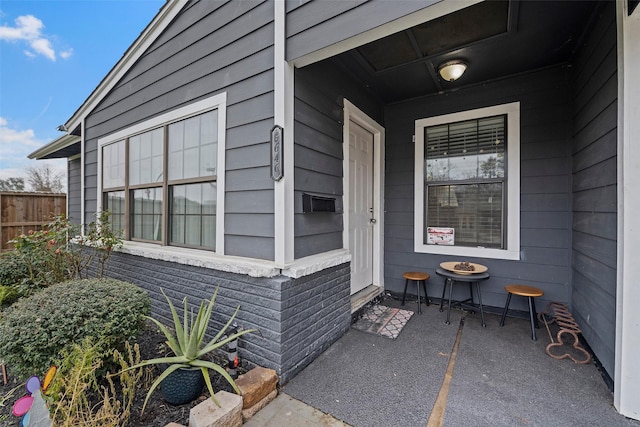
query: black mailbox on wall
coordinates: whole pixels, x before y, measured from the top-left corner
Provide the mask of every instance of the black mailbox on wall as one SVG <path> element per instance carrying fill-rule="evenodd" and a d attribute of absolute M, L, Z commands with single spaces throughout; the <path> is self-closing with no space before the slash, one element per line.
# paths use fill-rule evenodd
<path fill-rule="evenodd" d="M 320 212 L 336 212 L 336 202 L 335 198 L 319 196 L 303 193 L 302 197 L 303 207 L 303 213 Z"/>

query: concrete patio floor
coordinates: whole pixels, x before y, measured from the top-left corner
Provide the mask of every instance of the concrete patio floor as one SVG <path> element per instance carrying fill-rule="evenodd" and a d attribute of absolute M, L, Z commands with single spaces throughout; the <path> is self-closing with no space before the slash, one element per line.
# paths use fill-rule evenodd
<path fill-rule="evenodd" d="M 270 426 L 336 426 L 349 425 L 358 427 L 447 426 L 640 426 L 640 422 L 628 419 L 617 413 L 613 406 L 613 397 L 594 363 L 579 365 L 567 359 L 557 361 L 546 354 L 545 349 L 550 340 L 543 323 L 538 331 L 538 341 L 531 341 L 529 319 L 508 317 L 504 327 L 499 327 L 499 314 L 485 313 L 487 328 L 482 328 L 479 315 L 452 309 L 450 326 L 445 324 L 446 312 L 439 312 L 438 305 L 424 306 L 420 315 L 415 302 L 408 302 L 404 308 L 415 312 L 396 340 L 362 332 L 353 328 L 282 388 L 280 396 L 246 423 L 247 427 Z M 381 304 L 400 308 L 398 300 L 387 297 Z"/>

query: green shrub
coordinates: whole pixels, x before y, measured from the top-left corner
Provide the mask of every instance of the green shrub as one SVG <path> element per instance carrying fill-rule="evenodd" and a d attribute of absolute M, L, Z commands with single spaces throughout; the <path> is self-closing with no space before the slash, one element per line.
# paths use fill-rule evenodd
<path fill-rule="evenodd" d="M 0 258 L 0 285 L 10 285 L 15 287 L 21 295 L 30 295 L 50 285 L 72 279 L 87 278 L 92 270 L 100 279 L 106 274 L 107 266 L 113 249 L 122 247 L 122 240 L 119 233 L 112 230 L 109 211 L 104 211 L 97 214 L 96 220 L 82 227 L 72 223 L 65 215 L 55 216 L 39 230 L 30 230 L 25 234 L 19 235 L 9 242 L 14 245 L 14 250 Z M 85 231 L 84 236 L 79 235 L 81 228 Z"/>
<path fill-rule="evenodd" d="M 43 288 L 75 277 L 75 264 L 72 260 L 76 257 L 68 243 L 69 238 L 78 232 L 79 227 L 73 224 L 64 216 L 58 216 L 53 218 L 51 222 L 45 225 L 39 230 L 29 230 L 28 234 L 23 234 L 10 241 L 14 246 L 14 259 L 22 265 L 27 265 L 27 274 L 21 277 L 19 282 L 14 284 L 22 294 L 29 295 Z"/>
<path fill-rule="evenodd" d="M 60 353 L 75 343 L 80 344 L 85 337 L 92 337 L 106 347 L 122 349 L 126 340 L 138 333 L 144 322 L 144 316 L 149 314 L 150 301 L 148 296 L 143 290 L 132 284 L 111 279 L 85 279 L 69 281 L 53 285 L 27 298 L 23 298 L 7 309 L 0 320 L 0 355 L 15 374 L 21 377 L 43 373 L 57 358 Z"/>
<path fill-rule="evenodd" d="M 6 252 L 0 256 L 0 285 L 9 286 L 15 286 L 20 284 L 24 278 L 29 276 L 29 263 L 16 251 L 11 252 Z"/>
<path fill-rule="evenodd" d="M 9 305 L 16 301 L 19 297 L 19 292 L 12 286 L 8 286 L 0 285 L 0 306 L 5 305 Z"/>

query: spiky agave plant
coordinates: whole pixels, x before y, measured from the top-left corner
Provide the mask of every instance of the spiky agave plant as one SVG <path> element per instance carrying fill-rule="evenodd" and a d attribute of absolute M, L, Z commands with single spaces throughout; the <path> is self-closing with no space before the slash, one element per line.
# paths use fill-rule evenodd
<path fill-rule="evenodd" d="M 145 316 L 156 324 L 167 339 L 167 344 L 174 354 L 173 356 L 152 359 L 144 361 L 126 370 L 134 369 L 153 364 L 165 364 L 169 365 L 154 382 L 148 392 L 142 408 L 143 412 L 152 393 L 165 378 L 175 371 L 181 368 L 200 368 L 208 389 L 214 402 L 219 406 L 215 398 L 213 389 L 209 375 L 209 369 L 216 371 L 225 378 L 238 394 L 239 390 L 231 377 L 222 366 L 214 362 L 203 359 L 206 355 L 245 334 L 256 331 L 256 329 L 243 330 L 220 340 L 238 313 L 240 307 L 239 305 L 228 321 L 215 337 L 205 344 L 205 334 L 212 312 L 218 290 L 217 288 L 207 305 L 203 299 L 196 315 L 188 310 L 187 297 L 183 298 L 183 320 L 181 321 L 175 308 L 168 296 L 161 290 L 167 300 L 173 317 L 174 332 L 154 318 Z"/>

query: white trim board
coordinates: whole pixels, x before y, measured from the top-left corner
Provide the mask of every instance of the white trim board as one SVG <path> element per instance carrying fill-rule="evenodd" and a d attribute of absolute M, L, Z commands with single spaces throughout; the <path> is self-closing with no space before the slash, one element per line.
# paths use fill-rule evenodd
<path fill-rule="evenodd" d="M 640 298 L 640 288 L 637 284 L 637 279 L 640 274 L 640 229 L 637 225 L 636 215 L 640 208 L 640 193 L 637 189 L 640 184 L 640 152 L 637 148 L 637 142 L 640 138 L 640 82 L 637 78 L 640 73 L 640 8 L 636 9 L 632 15 L 628 16 L 627 1 L 616 2 L 616 9 L 618 57 L 618 185 L 617 280 L 616 303 L 616 329 L 614 391 L 614 406 L 624 416 L 640 420 L 640 310 L 635 306 Z"/>
<path fill-rule="evenodd" d="M 283 144 L 282 148 L 283 170 L 283 177 L 278 181 L 274 181 L 274 258 L 276 263 L 283 266 L 294 260 L 294 247 L 295 243 L 294 234 L 294 131 L 294 75 L 293 66 L 286 62 L 285 57 L 286 34 L 285 33 L 286 13 L 284 1 L 277 1 L 274 6 L 274 124 L 283 127 Z"/>
<path fill-rule="evenodd" d="M 281 275 L 292 278 L 298 278 L 313 274 L 335 266 L 350 262 L 351 257 L 347 250 L 341 249 L 323 253 L 299 259 L 283 267 L 272 261 L 217 254 L 213 252 L 179 247 L 164 247 L 148 243 L 127 241 L 117 250 L 122 253 L 186 265 L 239 274 L 243 274 L 252 277 L 275 277 Z"/>
<path fill-rule="evenodd" d="M 80 224 L 86 224 L 86 217 L 85 208 L 86 204 L 85 199 L 86 198 L 85 189 L 85 150 L 86 145 L 85 140 L 85 120 L 84 117 L 81 121 L 81 154 L 81 193 L 80 197 L 81 209 L 81 213 Z M 82 226 L 81 230 L 82 236 L 86 232 Z"/>

